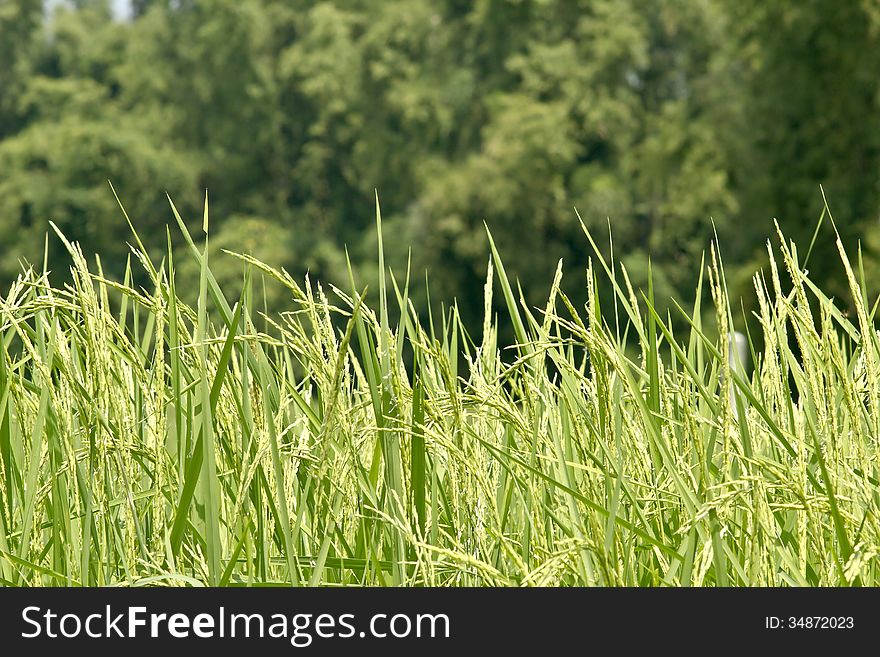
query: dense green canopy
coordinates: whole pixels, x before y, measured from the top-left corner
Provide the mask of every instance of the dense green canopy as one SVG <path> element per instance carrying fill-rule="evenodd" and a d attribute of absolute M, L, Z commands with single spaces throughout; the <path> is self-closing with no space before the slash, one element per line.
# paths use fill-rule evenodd
<path fill-rule="evenodd" d="M 373 191 L 378 190 L 387 227 L 389 263 L 402 276 L 411 257 L 414 296 L 424 304 L 424 270 L 428 269 L 433 298 L 458 299 L 464 318 L 479 318 L 486 263 L 485 220 L 527 295 L 543 298 L 559 257 L 577 272 L 588 254 L 574 208 L 597 235 L 612 227 L 615 251 L 637 286 L 645 280 L 650 255 L 656 297 L 689 300 L 701 253 L 717 230 L 734 290 L 746 292 L 777 217 L 786 234 L 807 246 L 823 206 L 819 186 L 823 184 L 846 246 L 864 241 L 866 270 L 873 271 L 878 234 L 880 8 L 875 1 L 694 0 L 408 0 L 307 2 L 303 0 L 136 0 L 128 17 L 114 16 L 108 0 L 59 2 L 47 13 L 41 0 L 0 0 L 0 281 L 4 285 L 19 273 L 22 259 L 41 263 L 48 220 L 101 256 L 104 269 L 118 276 L 125 267 L 127 228 L 106 181 L 110 179 L 148 247 L 161 251 L 166 243 L 167 193 L 195 224 L 205 187 L 210 191 L 216 249 L 248 250 L 268 262 L 327 281 L 346 280 L 345 245 L 363 280 L 374 278 Z M 813 278 L 834 293 L 842 279 L 828 238 L 819 240 L 809 266 Z M 213 267 L 234 284 L 242 274 L 239 260 L 217 258 Z M 67 254 L 50 239 L 49 264 L 60 278 L 68 269 Z M 574 298 L 583 298 L 583 278 L 572 274 L 565 279 Z"/>

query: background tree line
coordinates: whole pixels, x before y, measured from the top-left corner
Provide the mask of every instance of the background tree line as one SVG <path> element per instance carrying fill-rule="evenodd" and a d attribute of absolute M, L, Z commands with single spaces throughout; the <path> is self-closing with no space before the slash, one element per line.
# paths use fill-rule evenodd
<path fill-rule="evenodd" d="M 824 185 L 842 236 L 851 249 L 861 240 L 868 275 L 878 269 L 880 165 L 880 3 L 876 0 L 526 0 L 134 0 L 126 17 L 115 16 L 109 0 L 56 1 L 50 11 L 42 0 L 0 0 L 0 289 L 19 272 L 22 260 L 41 263 L 48 220 L 101 257 L 105 270 L 118 277 L 126 264 L 128 230 L 106 182 L 111 179 L 142 237 L 161 255 L 169 214 L 166 191 L 196 226 L 205 187 L 211 194 L 213 249 L 245 250 L 274 265 L 326 281 L 347 282 L 345 244 L 362 280 L 375 278 L 374 189 L 380 190 L 390 264 L 402 275 L 411 257 L 415 295 L 425 304 L 424 271 L 429 270 L 431 298 L 458 301 L 463 317 L 474 323 L 481 314 L 487 250 L 483 221 L 487 221 L 511 270 L 536 302 L 545 295 L 559 257 L 566 260 L 569 292 L 578 299 L 589 251 L 573 208 L 600 237 L 612 226 L 615 256 L 626 264 L 636 286 L 644 283 L 650 255 L 656 297 L 691 301 L 702 252 L 717 230 L 734 291 L 746 292 L 777 217 L 785 233 L 806 248 L 822 207 L 819 184 Z M 808 265 L 813 277 L 834 293 L 844 289 L 828 225 Z M 233 295 L 242 276 L 239 261 L 217 257 L 213 263 Z M 49 265 L 60 278 L 67 267 L 66 254 L 50 241 Z M 283 308 L 280 294 L 269 305 Z"/>

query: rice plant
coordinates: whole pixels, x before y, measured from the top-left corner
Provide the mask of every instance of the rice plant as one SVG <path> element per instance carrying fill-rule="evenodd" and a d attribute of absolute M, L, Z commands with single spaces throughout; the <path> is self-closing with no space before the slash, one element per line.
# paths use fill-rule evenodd
<path fill-rule="evenodd" d="M 454 305 L 441 315 L 421 316 L 409 299 L 407 279 L 393 276 L 385 266 L 377 204 L 379 300 L 373 308 L 353 275 L 346 289 L 293 277 L 242 254 L 251 278 L 272 277 L 290 292 L 290 310 L 281 317 L 261 318 L 250 283 L 231 306 L 211 273 L 206 238 L 195 241 L 172 204 L 173 215 L 200 270 L 198 302 L 188 306 L 176 289 L 174 251 L 154 263 L 133 232 L 134 265 L 145 270 L 149 286 L 105 279 L 99 262 L 91 269 L 79 246 L 63 239 L 72 261 L 72 283 L 53 288 L 45 272 L 26 271 L 0 301 L 0 575 L 4 585 L 435 586 L 797 586 L 878 584 L 878 439 L 880 435 L 880 343 L 862 277 L 840 249 L 855 312 L 847 314 L 809 280 L 795 245 L 780 237 L 769 249 L 770 267 L 754 277 L 759 331 L 748 340 L 754 366 L 748 372 L 732 363 L 727 346 L 734 318 L 718 251 L 710 249 L 691 312 L 658 313 L 651 290 L 633 289 L 625 270 L 596 252 L 586 271 L 588 303 L 577 307 L 561 290 L 561 262 L 544 308 L 528 307 L 491 240 L 483 325 L 478 336 L 464 328 Z M 712 294 L 715 322 L 706 327 L 701 302 L 704 287 Z M 499 345 L 499 323 L 513 325 L 515 343 Z M 603 278 L 616 292 L 611 304 L 595 291 Z M 491 298 L 501 294 L 508 315 L 495 317 Z"/>

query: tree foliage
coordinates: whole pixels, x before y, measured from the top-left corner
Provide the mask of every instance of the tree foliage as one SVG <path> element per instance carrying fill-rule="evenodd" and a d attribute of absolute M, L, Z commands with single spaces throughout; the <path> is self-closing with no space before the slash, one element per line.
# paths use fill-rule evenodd
<path fill-rule="evenodd" d="M 715 233 L 723 235 L 732 284 L 744 291 L 776 216 L 786 233 L 807 244 L 821 210 L 820 183 L 834 203 L 836 224 L 849 247 L 863 237 L 868 270 L 875 266 L 880 145 L 877 66 L 880 12 L 875 2 L 716 0 L 475 0 L 327 0 L 137 0 L 123 19 L 103 0 L 56 3 L 48 13 L 40 0 L 0 0 L 0 279 L 11 280 L 24 260 L 39 261 L 49 219 L 97 254 L 111 271 L 124 269 L 126 224 L 105 181 L 111 180 L 149 248 L 164 247 L 167 192 L 194 223 L 204 188 L 209 190 L 218 234 L 216 268 L 231 280 L 241 277 L 241 264 L 218 249 L 256 248 L 275 264 L 328 281 L 347 281 L 346 251 L 364 278 L 375 277 L 372 204 L 377 189 L 387 221 L 389 262 L 400 275 L 411 264 L 414 297 L 423 299 L 423 271 L 428 270 L 435 295 L 457 299 L 467 320 L 480 316 L 477 290 L 486 274 L 485 221 L 527 293 L 542 297 L 559 258 L 578 266 L 587 256 L 575 207 L 590 231 L 612 230 L 615 256 L 625 264 L 636 287 L 644 282 L 650 257 L 657 297 L 688 300 L 698 259 Z M 834 286 L 841 280 L 824 239 L 811 268 L 817 282 Z M 66 270 L 64 251 L 51 244 L 50 267 Z M 583 281 L 568 277 L 571 297 L 583 297 Z"/>

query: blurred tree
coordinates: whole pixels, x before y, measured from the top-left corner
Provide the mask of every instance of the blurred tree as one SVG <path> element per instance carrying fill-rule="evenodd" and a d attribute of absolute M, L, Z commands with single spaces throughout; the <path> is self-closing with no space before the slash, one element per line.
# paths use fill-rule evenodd
<path fill-rule="evenodd" d="M 275 221 L 253 216 L 235 215 L 227 219 L 219 230 L 210 232 L 209 241 L 209 262 L 220 286 L 230 304 L 237 302 L 242 292 L 246 265 L 232 254 L 248 254 L 277 268 L 296 266 L 296 262 L 291 262 L 293 252 L 291 248 L 292 234 Z M 264 312 L 277 314 L 287 309 L 290 294 L 281 284 L 255 270 L 251 270 L 252 293 L 251 310 L 254 314 Z M 176 283 L 186 300 L 195 306 L 198 296 L 200 269 L 196 259 L 183 257 L 176 261 Z"/>
<path fill-rule="evenodd" d="M 503 252 L 537 304 L 545 292 L 559 257 L 575 267 L 566 288 L 575 300 L 585 295 L 581 271 L 589 252 L 572 207 L 577 206 L 586 225 L 600 238 L 609 219 L 618 250 L 639 286 L 646 281 L 648 256 L 652 257 L 658 298 L 690 299 L 702 251 L 712 236 L 711 216 L 727 220 L 738 208 L 728 185 L 726 153 L 715 133 L 723 95 L 712 88 L 718 81 L 712 44 L 724 31 L 724 18 L 714 5 L 667 0 L 650 4 L 612 0 L 577 3 L 545 1 L 530 3 L 500 3 L 515 16 L 518 39 L 498 39 L 491 52 L 505 57 L 502 71 L 485 64 L 482 73 L 499 87 L 481 92 L 485 116 L 476 150 L 459 159 L 424 158 L 419 162 L 421 195 L 411 211 L 399 220 L 408 230 L 406 243 L 417 244 L 418 263 L 431 269 L 434 281 L 446 294 L 477 289 L 484 273 L 486 248 L 482 220 L 488 221 Z M 488 6 L 478 3 L 470 18 L 478 31 L 491 35 L 496 14 L 480 12 Z M 481 300 L 461 295 L 471 314 L 481 310 Z"/>
<path fill-rule="evenodd" d="M 120 116 L 115 120 L 96 121 L 73 117 L 55 121 L 36 122 L 20 134 L 0 144 L 0 200 L 0 241 L 5 247 L 0 258 L 0 275 L 7 278 L 16 275 L 21 257 L 33 262 L 43 254 L 43 237 L 52 219 L 69 239 L 80 241 L 89 252 L 102 254 L 108 274 L 119 276 L 123 270 L 131 235 L 108 185 L 111 178 L 135 225 L 161 258 L 162 237 L 169 214 L 165 191 L 181 201 L 192 196 L 195 181 L 180 154 L 164 144 L 154 142 L 150 134 L 129 117 Z M 49 266 L 63 276 L 67 269 L 67 254 L 54 240 Z"/>
<path fill-rule="evenodd" d="M 798 242 L 804 255 L 823 207 L 818 185 L 824 185 L 840 234 L 851 253 L 858 237 L 878 230 L 880 151 L 880 82 L 876 76 L 880 61 L 880 9 L 874 1 L 839 2 L 828 0 L 791 3 L 782 0 L 726 2 L 731 15 L 732 39 L 740 54 L 738 69 L 747 129 L 740 133 L 746 145 L 733 175 L 735 189 L 744 206 L 737 227 L 739 249 L 760 248 L 770 218 L 777 217 L 786 235 Z M 848 298 L 830 223 L 826 224 L 809 263 L 810 273 L 832 293 Z"/>
<path fill-rule="evenodd" d="M 124 267 L 126 228 L 105 181 L 111 178 L 150 248 L 164 250 L 168 191 L 188 220 L 196 220 L 204 188 L 210 191 L 216 247 L 247 248 L 292 272 L 347 285 L 345 244 L 361 279 L 375 291 L 374 192 L 381 194 L 388 261 L 400 275 L 411 257 L 414 293 L 425 304 L 424 270 L 429 269 L 434 299 L 456 296 L 467 322 L 478 325 L 486 263 L 485 220 L 530 302 L 541 303 L 559 257 L 567 264 L 566 290 L 575 301 L 584 297 L 582 269 L 590 255 L 573 207 L 603 244 L 611 223 L 616 257 L 626 265 L 636 286 L 644 285 L 650 257 L 657 299 L 691 300 L 700 255 L 717 229 L 735 289 L 746 292 L 774 214 L 788 233 L 806 243 L 819 212 L 818 183 L 825 183 L 841 233 L 849 243 L 864 235 L 870 272 L 879 249 L 877 66 L 880 11 L 874 0 L 786 2 L 749 0 L 474 0 L 134 0 L 130 18 L 115 18 L 108 0 L 65 2 L 45 17 L 40 0 L 0 0 L 0 240 L 9 247 L 0 256 L 0 280 L 14 276 L 20 257 L 37 260 L 49 218 L 103 257 L 111 273 Z M 811 269 L 836 291 L 831 240 L 823 240 Z M 217 275 L 234 290 L 241 279 L 241 264 L 216 252 Z M 51 267 L 66 270 L 64 254 L 53 249 Z M 283 294 L 268 304 L 283 309 Z"/>
<path fill-rule="evenodd" d="M 43 0 L 3 0 L 0 4 L 0 138 L 13 133 L 22 126 L 24 115 L 20 104 L 21 96 L 25 88 L 33 66 L 33 59 L 38 42 L 43 11 Z"/>
<path fill-rule="evenodd" d="M 0 276 L 7 279 L 17 273 L 21 261 L 39 262 L 43 255 L 43 238 L 52 219 L 70 239 L 79 240 L 89 252 L 102 254 L 108 274 L 121 275 L 128 251 L 129 231 L 107 182 L 112 180 L 138 230 L 158 252 L 162 247 L 169 210 L 163 194 L 171 192 L 186 209 L 186 200 L 197 196 L 195 170 L 188 156 L 152 130 L 155 124 L 141 114 L 123 111 L 116 102 L 120 81 L 116 73 L 126 28 L 111 21 L 107 2 L 79 2 L 80 9 L 58 8 L 49 27 L 49 39 L 40 44 L 32 71 L 18 98 L 18 106 L 29 122 L 20 131 L 0 142 L 0 242 L 7 246 L 0 256 Z M 67 254 L 54 240 L 48 264 L 62 278 L 67 270 Z"/>

